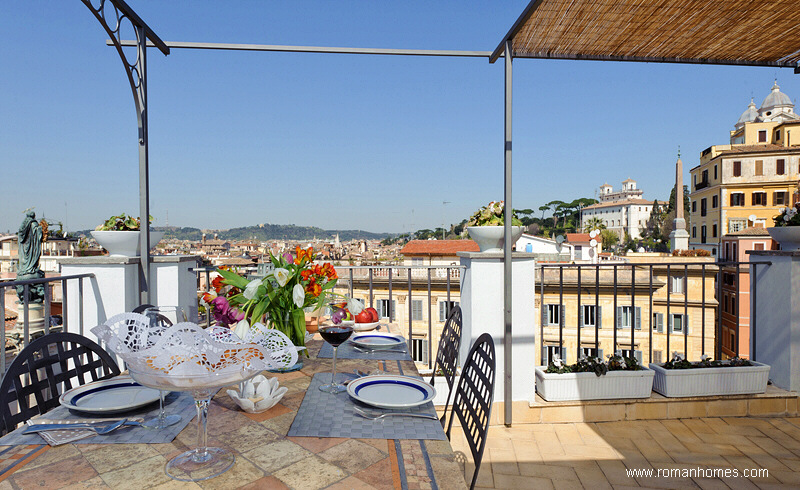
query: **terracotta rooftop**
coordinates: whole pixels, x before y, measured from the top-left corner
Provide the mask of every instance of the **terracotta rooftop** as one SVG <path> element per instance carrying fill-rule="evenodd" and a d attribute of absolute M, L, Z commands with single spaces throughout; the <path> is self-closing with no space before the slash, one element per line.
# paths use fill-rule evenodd
<path fill-rule="evenodd" d="M 588 243 L 592 240 L 591 236 L 587 233 L 566 233 L 566 241 L 569 243 Z"/>
<path fill-rule="evenodd" d="M 728 150 L 723 150 L 719 153 L 723 155 L 769 152 L 782 151 L 798 151 L 798 147 L 788 147 L 780 145 L 768 144 L 762 144 L 760 145 L 745 145 L 737 146 Z"/>
<path fill-rule="evenodd" d="M 767 229 L 763 227 L 749 227 L 737 232 L 729 233 L 724 236 L 769 236 Z"/>
<path fill-rule="evenodd" d="M 432 256 L 454 256 L 458 252 L 479 252 L 478 244 L 472 240 L 412 240 L 405 245 L 400 251 L 401 254 L 411 256 L 417 255 Z"/>

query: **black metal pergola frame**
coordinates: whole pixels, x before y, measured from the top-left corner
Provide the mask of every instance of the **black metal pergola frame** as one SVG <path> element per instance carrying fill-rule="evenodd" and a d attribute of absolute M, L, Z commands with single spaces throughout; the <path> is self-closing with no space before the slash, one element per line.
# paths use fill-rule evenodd
<path fill-rule="evenodd" d="M 588 60 L 762 66 L 793 68 L 797 74 L 800 70 L 797 60 L 800 49 L 800 39 L 796 49 L 779 59 L 765 59 L 756 57 L 754 53 L 745 53 L 739 58 L 707 56 L 660 56 L 657 52 L 646 55 L 607 53 L 582 53 L 580 49 L 561 51 L 550 49 L 528 51 L 515 44 L 515 39 L 533 22 L 537 22 L 537 15 L 542 12 L 563 10 L 564 15 L 574 12 L 575 5 L 584 7 L 583 12 L 592 12 L 592 0 L 574 0 L 565 5 L 565 0 L 531 0 L 494 51 L 454 51 L 264 45 L 179 42 L 163 42 L 123 0 L 99 0 L 99 7 L 94 7 L 91 0 L 81 0 L 92 12 L 112 39 L 107 42 L 116 48 L 123 62 L 134 97 L 137 112 L 139 153 L 140 216 L 147 224 L 149 215 L 149 192 L 146 51 L 147 46 L 155 46 L 167 56 L 172 48 L 293 52 L 314 53 L 418 56 L 473 57 L 489 59 L 490 64 L 504 56 L 504 198 L 505 202 L 504 249 L 504 421 L 507 426 L 512 424 L 512 387 L 512 251 L 511 234 L 512 192 L 512 62 L 514 57 L 523 58 Z M 142 303 L 150 303 L 149 277 L 150 251 L 150 239 L 149 226 L 143 225 L 140 239 L 142 252 L 141 256 L 140 293 Z M 120 28 L 123 21 L 130 21 L 136 33 L 136 40 L 121 40 Z M 135 47 L 137 55 L 132 63 L 126 57 L 122 47 Z M 792 7 L 791 0 L 773 0 L 777 8 Z M 694 4 L 707 8 L 719 0 L 700 0 Z M 628 27 L 622 22 L 610 27 L 618 34 Z M 681 9 L 691 7 L 678 4 L 664 4 L 664 8 Z M 621 18 L 629 12 L 620 7 L 618 14 Z M 800 28 L 798 21 L 785 35 Z M 744 35 L 759 37 L 760 32 L 748 32 Z M 666 19 L 646 19 L 663 24 Z M 622 4 L 633 0 L 609 0 Z M 720 23 L 719 29 L 730 29 L 725 23 Z M 112 27 L 107 21 L 108 17 L 116 22 Z M 688 40 L 699 39 L 690 33 Z M 729 0 L 733 2 L 746 2 L 746 0 Z"/>

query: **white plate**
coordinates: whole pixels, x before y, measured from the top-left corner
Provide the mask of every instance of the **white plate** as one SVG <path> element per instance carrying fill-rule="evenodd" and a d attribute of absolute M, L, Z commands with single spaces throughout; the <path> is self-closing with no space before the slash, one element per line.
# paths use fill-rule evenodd
<path fill-rule="evenodd" d="M 375 332 L 370 333 L 365 333 L 355 334 L 350 337 L 349 341 L 356 345 L 372 349 L 387 349 L 406 345 L 405 339 L 402 336 L 389 333 Z"/>
<path fill-rule="evenodd" d="M 374 330 L 375 328 L 379 326 L 380 322 L 376 322 L 360 323 L 356 322 L 354 325 L 354 330 L 357 332 L 361 332 Z"/>
<path fill-rule="evenodd" d="M 394 375 L 376 375 L 359 378 L 349 383 L 347 387 L 348 394 L 354 399 L 366 404 L 381 408 L 410 408 L 424 404 L 432 400 L 436 394 L 434 387 L 419 379 L 406 376 Z"/>
<path fill-rule="evenodd" d="M 159 399 L 159 390 L 145 387 L 137 383 L 129 376 L 119 376 L 111 379 L 92 382 L 69 390 L 61 395 L 59 399 L 61 405 L 73 410 L 93 414 L 111 414 L 129 411 L 147 405 Z"/>

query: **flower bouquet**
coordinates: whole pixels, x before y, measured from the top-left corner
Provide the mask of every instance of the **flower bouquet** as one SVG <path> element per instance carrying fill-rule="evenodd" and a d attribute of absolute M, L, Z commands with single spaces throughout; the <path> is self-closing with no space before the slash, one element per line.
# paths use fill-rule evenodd
<path fill-rule="evenodd" d="M 295 254 L 288 252 L 278 256 L 269 255 L 274 269 L 263 278 L 250 281 L 227 268 L 220 268 L 218 277 L 212 282 L 215 292 L 204 295 L 204 301 L 209 304 L 217 324 L 230 327 L 239 337 L 244 338 L 250 327 L 267 319 L 269 326 L 282 332 L 298 347 L 305 346 L 305 312 L 325 307 L 332 298 L 341 296 L 333 292 L 338 279 L 335 269 L 329 262 L 321 265 L 313 263 L 314 253 L 313 248 L 303 249 L 296 247 Z M 359 301 L 345 299 L 354 315 L 364 307 Z"/>

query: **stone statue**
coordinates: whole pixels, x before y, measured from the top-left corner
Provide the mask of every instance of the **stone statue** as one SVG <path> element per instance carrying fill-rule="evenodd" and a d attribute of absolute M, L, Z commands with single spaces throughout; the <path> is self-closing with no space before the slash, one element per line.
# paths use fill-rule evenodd
<path fill-rule="evenodd" d="M 30 210 L 23 221 L 17 234 L 18 240 L 18 257 L 17 280 L 44 279 L 45 275 L 39 266 L 42 249 L 43 232 L 35 217 L 35 212 Z M 28 299 L 29 303 L 42 303 L 44 299 L 44 284 L 32 284 L 27 286 L 29 292 Z M 16 289 L 20 302 L 24 301 L 24 286 L 20 285 Z"/>

